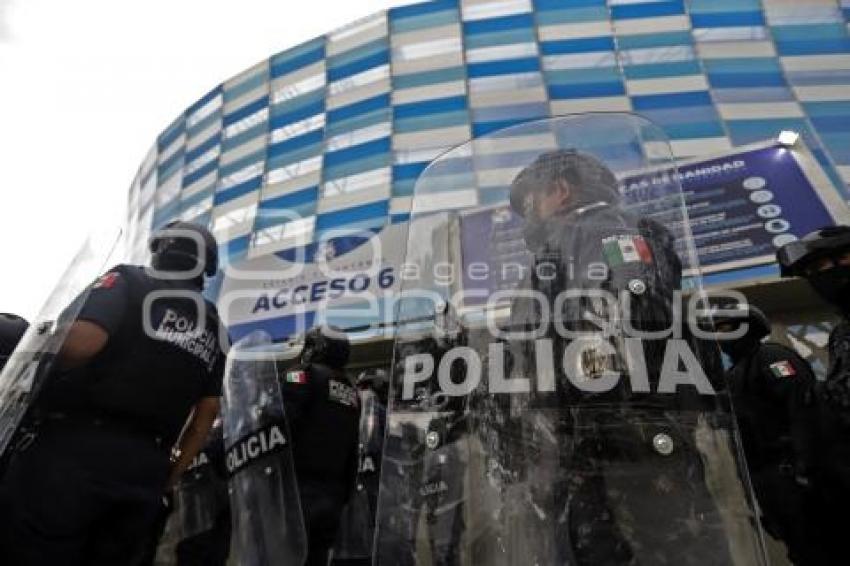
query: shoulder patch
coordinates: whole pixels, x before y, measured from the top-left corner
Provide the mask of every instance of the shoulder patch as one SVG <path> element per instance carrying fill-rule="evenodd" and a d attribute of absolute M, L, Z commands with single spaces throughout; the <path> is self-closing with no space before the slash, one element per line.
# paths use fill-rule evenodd
<path fill-rule="evenodd" d="M 115 271 L 111 271 L 103 275 L 94 282 L 93 288 L 97 289 L 98 288 L 108 289 L 112 288 L 120 277 L 120 273 Z"/>
<path fill-rule="evenodd" d="M 778 378 L 787 377 L 791 377 L 795 376 L 797 372 L 792 363 L 788 360 L 782 360 L 769 365 L 769 367 L 774 376 Z"/>
<path fill-rule="evenodd" d="M 308 380 L 306 371 L 302 370 L 293 370 L 287 372 L 285 376 L 285 380 L 287 383 L 302 384 L 306 384 Z"/>
<path fill-rule="evenodd" d="M 607 264 L 611 267 L 617 267 L 623 264 L 637 262 L 649 264 L 653 263 L 652 253 L 648 245 L 643 237 L 639 235 L 616 235 L 602 239 L 604 257 Z"/>

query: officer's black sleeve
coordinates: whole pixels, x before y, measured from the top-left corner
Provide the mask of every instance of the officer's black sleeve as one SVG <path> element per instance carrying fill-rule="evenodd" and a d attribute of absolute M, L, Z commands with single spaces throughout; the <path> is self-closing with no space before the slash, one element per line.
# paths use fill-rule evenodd
<path fill-rule="evenodd" d="M 128 306 L 129 288 L 127 277 L 122 266 L 116 266 L 103 275 L 90 285 L 87 296 L 78 315 L 77 320 L 89 321 L 98 325 L 112 337 L 117 333 L 123 321 Z"/>
<path fill-rule="evenodd" d="M 773 343 L 767 343 L 760 349 L 759 358 L 761 373 L 766 392 L 776 401 L 785 407 L 790 427 L 798 472 L 807 473 L 811 468 L 814 457 L 814 450 L 816 438 L 816 416 L 812 396 L 816 378 L 808 363 L 793 350 L 782 345 Z"/>
<path fill-rule="evenodd" d="M 216 355 L 216 359 L 214 363 L 213 368 L 207 378 L 207 384 L 203 396 L 206 397 L 220 397 L 222 394 L 224 370 L 226 363 L 226 357 L 220 350 Z"/>
<path fill-rule="evenodd" d="M 281 388 L 286 416 L 292 435 L 298 427 L 301 420 L 307 412 L 317 392 L 322 390 L 327 391 L 327 377 L 320 372 L 310 371 L 309 367 L 297 367 L 284 372 L 281 381 Z M 325 384 L 323 390 L 321 381 Z"/>

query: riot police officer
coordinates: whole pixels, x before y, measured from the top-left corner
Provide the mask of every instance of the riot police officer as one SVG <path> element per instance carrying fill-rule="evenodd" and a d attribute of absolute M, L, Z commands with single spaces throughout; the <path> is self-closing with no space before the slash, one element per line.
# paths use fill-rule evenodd
<path fill-rule="evenodd" d="M 340 514 L 353 490 L 358 464 L 358 445 L 359 403 L 356 389 L 344 372 L 349 356 L 350 345 L 346 334 L 335 327 L 321 326 L 309 330 L 305 335 L 300 364 L 284 373 L 281 386 L 286 414 L 292 440 L 293 457 L 308 540 L 307 565 L 326 565 L 339 525 Z"/>
<path fill-rule="evenodd" d="M 524 236 L 533 264 L 520 288 L 544 295 L 550 305 L 561 305 L 547 314 L 568 330 L 585 333 L 580 340 L 547 330 L 555 352 L 564 352 L 564 364 L 554 363 L 551 393 L 536 391 L 527 397 L 510 396 L 511 413 L 529 416 L 505 421 L 516 431 L 499 437 L 512 437 L 522 445 L 504 447 L 508 481 L 528 481 L 529 517 L 523 521 L 523 534 L 529 552 L 540 560 L 582 565 L 639 563 L 730 564 L 724 538 L 717 537 L 722 518 L 702 480 L 705 475 L 694 432 L 702 409 L 714 401 L 701 393 L 714 390 L 720 376 L 719 355 L 694 341 L 679 341 L 675 346 L 701 356 L 712 365 L 701 378 L 670 393 L 657 395 L 668 339 L 640 339 L 640 351 L 625 351 L 622 329 L 629 325 L 633 333 L 650 333 L 668 328 L 673 321 L 674 291 L 680 287 L 682 268 L 671 233 L 656 221 L 628 212 L 622 204 L 614 174 L 594 156 L 574 150 L 564 149 L 542 154 L 518 174 L 512 183 L 510 200 L 513 210 L 525 218 Z M 536 340 L 513 341 L 510 345 L 511 376 L 544 374 L 534 351 Z M 545 318 L 539 301 L 518 295 L 511 305 L 511 330 L 537 329 Z M 610 384 L 612 376 L 631 372 L 626 360 L 641 357 L 645 360 L 645 388 L 628 378 Z M 701 518 L 692 528 L 678 528 L 695 517 Z M 610 338 L 600 328 L 616 323 Z M 605 296 L 617 305 L 617 313 L 611 313 Z M 567 290 L 579 291 L 578 295 L 561 300 Z M 522 455 L 510 463 L 510 453 Z"/>
<path fill-rule="evenodd" d="M 714 301 L 720 310 L 712 316 L 714 325 L 719 332 L 736 333 L 746 324 L 744 334 L 739 339 L 720 339 L 720 347 L 733 363 L 726 373 L 749 471 L 762 514 L 762 523 L 773 537 L 786 543 L 789 557 L 795 564 L 821 564 L 824 557 L 819 555 L 821 548 L 816 539 L 817 529 L 811 490 L 816 434 L 813 396 L 816 379 L 808 363 L 792 349 L 780 344 L 764 340 L 771 332 L 770 322 L 761 310 L 753 305 L 743 305 L 727 301 Z"/>
<path fill-rule="evenodd" d="M 28 328 L 30 326 L 25 319 L 17 315 L 6 313 L 0 313 L 0 372 L 2 370 L 9 356 L 10 356 Z"/>
<path fill-rule="evenodd" d="M 14 455 L 0 493 L 3 563 L 20 565 L 67 564 L 129 564 L 142 556 L 162 504 L 163 494 L 182 474 L 199 451 L 218 412 L 224 359 L 218 319 L 213 305 L 201 297 L 205 277 L 217 272 L 217 245 L 212 235 L 202 226 L 175 221 L 151 236 L 152 267 L 117 265 L 93 283 L 59 353 L 59 370 L 50 375 L 28 418 L 36 423 L 37 438 Z"/>
<path fill-rule="evenodd" d="M 850 506 L 850 319 L 850 226 L 837 225 L 822 228 L 784 246 L 776 252 L 783 277 L 798 276 L 805 278 L 822 298 L 838 310 L 841 320 L 830 334 L 828 342 L 829 366 L 825 382 L 818 384 L 815 397 L 818 411 L 818 434 L 817 459 L 813 479 L 822 507 L 824 535 L 830 558 L 834 561 L 846 554 L 843 525 L 847 510 Z"/>

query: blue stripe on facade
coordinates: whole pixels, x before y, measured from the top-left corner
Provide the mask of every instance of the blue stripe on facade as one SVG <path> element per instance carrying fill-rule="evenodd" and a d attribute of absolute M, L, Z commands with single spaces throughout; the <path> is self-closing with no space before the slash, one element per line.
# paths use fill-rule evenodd
<path fill-rule="evenodd" d="M 386 217 L 388 213 L 389 204 L 386 200 L 377 202 L 369 203 L 346 209 L 318 215 L 316 222 L 316 231 L 321 232 L 330 229 L 342 227 L 363 220 L 380 217 Z"/>
<path fill-rule="evenodd" d="M 691 20 L 694 26 L 698 28 L 760 26 L 765 24 L 763 14 L 759 11 L 734 11 L 736 12 L 714 13 L 703 13 L 699 14 L 691 13 Z"/>
<path fill-rule="evenodd" d="M 222 153 L 226 152 L 236 148 L 252 140 L 261 135 L 265 135 L 268 131 L 267 126 L 267 121 L 263 121 L 246 130 L 241 132 L 234 136 L 224 138 L 222 142 Z"/>
<path fill-rule="evenodd" d="M 401 75 L 397 75 L 393 77 L 393 86 L 396 90 L 426 86 L 446 82 L 462 80 L 466 78 L 466 70 L 463 66 L 454 67 Z"/>
<path fill-rule="evenodd" d="M 312 216 L 315 212 L 319 196 L 318 187 L 314 186 L 306 189 L 260 202 L 255 222 L 255 230 L 258 230 L 280 225 L 294 219 Z M 287 211 L 282 214 L 276 211 Z M 287 214 L 287 212 L 296 214 Z"/>
<path fill-rule="evenodd" d="M 458 0 L 430 0 L 432 1 L 418 3 L 413 5 L 396 7 L 389 10 L 389 18 L 393 21 L 401 20 L 447 10 L 458 9 L 459 5 Z"/>
<path fill-rule="evenodd" d="M 664 0 L 660 1 L 635 4 L 616 5 L 611 6 L 611 14 L 613 19 L 630 19 L 666 16 L 684 14 L 684 8 L 682 0 Z"/>
<path fill-rule="evenodd" d="M 191 185 L 195 182 L 218 168 L 218 160 L 214 159 L 191 173 L 184 176 L 182 186 L 186 187 Z"/>
<path fill-rule="evenodd" d="M 329 81 L 336 81 L 365 71 L 389 63 L 389 49 L 385 49 L 377 53 L 338 67 L 328 69 L 327 73 Z"/>
<path fill-rule="evenodd" d="M 320 129 L 270 145 L 268 149 L 268 158 L 271 159 L 292 151 L 303 148 L 307 146 L 323 142 L 324 132 Z"/>
<path fill-rule="evenodd" d="M 693 45 L 693 40 L 690 31 L 676 31 L 674 32 L 663 32 L 648 34 L 618 36 L 617 41 L 617 46 L 619 50 L 644 49 L 663 47 L 687 45 Z"/>
<path fill-rule="evenodd" d="M 455 96 L 446 98 L 434 99 L 420 102 L 398 105 L 393 108 L 393 115 L 394 119 L 401 119 L 422 116 L 467 109 L 468 102 L 466 96 Z"/>
<path fill-rule="evenodd" d="M 219 176 L 223 178 L 227 177 L 234 173 L 238 172 L 250 166 L 261 162 L 265 159 L 266 151 L 266 147 L 261 147 L 261 148 L 225 165 L 220 165 L 219 172 Z"/>
<path fill-rule="evenodd" d="M 195 136 L 215 123 L 217 123 L 220 128 L 222 115 L 221 112 L 221 107 L 200 121 L 187 128 L 187 134 L 191 137 Z"/>
<path fill-rule="evenodd" d="M 635 110 L 647 110 L 663 108 L 672 108 L 703 105 L 712 106 L 711 98 L 708 92 L 704 91 L 693 91 L 695 92 L 670 93 L 654 95 L 638 96 L 632 96 Z"/>
<path fill-rule="evenodd" d="M 781 73 L 752 72 L 748 73 L 718 73 L 708 72 L 706 74 L 712 87 L 719 88 L 732 88 L 753 87 L 776 86 L 786 86 L 785 79 Z"/>
<path fill-rule="evenodd" d="M 538 71 L 540 70 L 540 60 L 537 58 L 524 58 L 511 60 L 481 63 L 472 63 L 468 65 L 468 74 L 470 79 L 486 77 Z"/>
<path fill-rule="evenodd" d="M 325 167 L 331 167 L 339 165 L 355 160 L 372 156 L 378 154 L 390 152 L 391 148 L 390 138 L 383 138 L 378 140 L 373 141 L 332 152 L 325 153 Z"/>
<path fill-rule="evenodd" d="M 555 99 L 584 98 L 603 97 L 624 95 L 626 91 L 622 82 L 615 82 L 585 83 L 569 84 L 549 85 L 548 90 L 550 97 Z"/>
<path fill-rule="evenodd" d="M 630 79 L 647 79 L 689 75 L 696 74 L 701 74 L 702 70 L 699 61 L 694 60 L 676 62 L 634 65 L 624 65 L 623 70 L 625 76 Z"/>
<path fill-rule="evenodd" d="M 600 7 L 607 7 L 606 0 L 570 0 L 567 4 L 562 0 L 534 0 L 533 4 L 536 10 L 540 11 L 557 10 L 561 10 L 566 7 L 571 8 Z"/>
<path fill-rule="evenodd" d="M 213 100 L 222 93 L 222 89 L 221 84 L 211 90 L 192 105 L 186 110 L 186 115 L 189 116 Z"/>
<path fill-rule="evenodd" d="M 160 186 L 166 182 L 183 164 L 183 150 L 181 149 L 157 167 L 157 175 L 158 185 Z"/>
<path fill-rule="evenodd" d="M 228 126 L 252 115 L 267 107 L 270 98 L 266 95 L 230 113 L 225 115 L 223 121 L 224 127 Z"/>
<path fill-rule="evenodd" d="M 388 108 L 390 104 L 390 94 L 383 94 L 378 96 L 357 102 L 357 103 L 327 111 L 327 120 L 329 124 L 335 122 L 341 121 L 377 110 L 381 109 Z"/>
<path fill-rule="evenodd" d="M 310 51 L 299 53 L 293 56 L 286 54 L 272 58 L 271 63 L 271 77 L 276 78 L 321 61 L 325 58 L 325 49 L 324 45 L 320 45 Z"/>
<path fill-rule="evenodd" d="M 806 40 L 784 41 L 776 41 L 777 50 L 779 54 L 783 56 L 828 54 L 835 53 L 850 52 L 850 38 L 843 38 L 839 39 L 820 39 Z"/>
<path fill-rule="evenodd" d="M 550 55 L 604 51 L 613 51 L 615 48 L 613 37 L 609 36 L 596 37 L 577 39 L 540 42 L 540 48 L 541 54 L 545 56 Z"/>
<path fill-rule="evenodd" d="M 235 85 L 225 88 L 223 94 L 225 103 L 236 99 L 243 95 L 260 87 L 266 83 L 267 73 L 265 69 Z"/>
<path fill-rule="evenodd" d="M 220 143 L 221 137 L 220 133 L 217 133 L 193 149 L 186 151 L 186 162 L 190 163 L 208 151 L 216 147 Z"/>
<path fill-rule="evenodd" d="M 220 205 L 248 194 L 259 189 L 262 185 L 263 177 L 259 175 L 226 189 L 221 189 L 215 194 L 214 201 L 214 206 Z"/>
<path fill-rule="evenodd" d="M 180 203 L 180 209 L 183 211 L 200 203 L 210 196 L 214 183 L 211 183 L 207 189 L 199 191 L 187 198 L 181 194 Z"/>
<path fill-rule="evenodd" d="M 323 113 L 325 110 L 325 103 L 323 99 L 312 103 L 307 104 L 287 112 L 276 112 L 273 107 L 270 120 L 270 129 L 274 130 L 281 127 L 292 124 Z"/>
<path fill-rule="evenodd" d="M 393 124 L 393 129 L 395 133 L 403 133 L 428 130 L 468 124 L 469 116 L 468 110 L 460 110 L 420 116 L 409 118 L 400 118 L 395 120 Z"/>
<path fill-rule="evenodd" d="M 472 35 L 492 33 L 506 31 L 510 31 L 523 28 L 534 29 L 534 19 L 531 13 L 500 17 L 475 21 L 463 22 L 463 30 L 466 35 Z"/>
<path fill-rule="evenodd" d="M 608 10 L 606 6 L 602 6 L 572 7 L 572 3 L 568 4 L 561 4 L 560 9 L 544 10 L 539 10 L 535 13 L 538 26 L 544 26 L 562 24 L 573 24 L 587 22 L 604 22 L 608 20 Z"/>
<path fill-rule="evenodd" d="M 158 151 L 161 152 L 166 149 L 184 132 L 185 126 L 185 116 L 182 115 L 174 121 L 165 131 L 161 133 L 157 140 Z"/>

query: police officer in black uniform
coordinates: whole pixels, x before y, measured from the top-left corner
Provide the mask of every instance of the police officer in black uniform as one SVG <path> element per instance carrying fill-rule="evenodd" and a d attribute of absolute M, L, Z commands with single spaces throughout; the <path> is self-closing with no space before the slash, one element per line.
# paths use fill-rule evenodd
<path fill-rule="evenodd" d="M 841 320 L 832 331 L 828 339 L 829 367 L 825 382 L 818 383 L 815 396 L 818 413 L 818 432 L 817 459 L 812 479 L 820 501 L 825 547 L 832 564 L 846 558 L 846 518 L 850 503 L 850 226 L 839 225 L 822 228 L 778 249 L 777 256 L 783 277 L 798 276 L 804 277 L 821 297 L 838 310 Z"/>
<path fill-rule="evenodd" d="M 0 370 L 1 372 L 6 362 L 30 325 L 23 317 L 8 313 L 0 313 Z"/>
<path fill-rule="evenodd" d="M 358 465 L 359 403 L 355 388 L 343 370 L 349 359 L 350 346 L 347 336 L 339 329 L 328 325 L 309 329 L 304 338 L 304 343 L 299 366 L 285 372 L 281 384 L 286 414 L 292 439 L 292 449 L 299 491 L 308 537 L 308 556 L 306 564 L 310 566 L 326 566 L 338 530 L 341 511 L 352 494 Z"/>
<path fill-rule="evenodd" d="M 818 529 L 811 489 L 811 476 L 814 466 L 814 453 L 817 435 L 814 402 L 815 377 L 808 363 L 792 349 L 777 343 L 763 340 L 771 334 L 770 322 L 761 310 L 753 305 L 743 305 L 728 301 L 714 301 L 719 310 L 712 317 L 717 331 L 727 334 L 737 332 L 746 324 L 746 333 L 738 339 L 720 339 L 720 347 L 733 363 L 726 373 L 751 479 L 762 514 L 762 524 L 773 537 L 786 543 L 789 557 L 795 564 L 823 564 L 825 559 L 821 554 L 821 546 L 817 539 Z"/>
<path fill-rule="evenodd" d="M 689 340 L 707 374 L 698 387 L 681 386 L 672 394 L 656 394 L 667 339 L 642 339 L 649 392 L 631 391 L 622 349 L 611 355 L 611 347 L 586 348 L 575 362 L 582 366 L 588 389 L 581 390 L 567 379 L 559 357 L 554 366 L 556 386 L 555 393 L 532 393 L 527 400 L 511 394 L 509 403 L 528 403 L 533 411 L 511 408 L 511 413 L 534 415 L 534 419 L 505 420 L 517 445 L 504 447 L 508 481 L 523 480 L 531 485 L 529 517 L 525 535 L 530 553 L 540 553 L 540 559 L 579 565 L 644 563 L 727 564 L 731 561 L 715 530 L 722 521 L 702 478 L 704 472 L 692 429 L 703 406 L 714 401 L 701 394 L 720 379 L 719 351 Z M 652 331 L 670 328 L 675 290 L 679 288 L 682 268 L 670 233 L 657 222 L 622 210 L 615 175 L 595 157 L 580 151 L 562 149 L 542 154 L 513 180 L 510 198 L 511 208 L 525 218 L 524 238 L 534 261 L 522 288 L 545 294 L 551 307 L 564 290 L 606 291 L 621 308 L 624 295 L 629 309 L 621 315 L 637 330 Z M 580 297 L 563 301 L 561 310 L 550 314 L 572 330 L 601 334 L 599 327 L 590 321 L 604 319 L 610 314 L 596 301 Z M 512 341 L 507 362 L 518 376 L 537 375 L 533 340 Z M 537 301 L 519 297 L 512 302 L 511 330 L 536 329 L 543 318 Z M 615 387 L 594 393 L 592 385 L 609 370 L 623 374 Z M 549 327 L 554 352 L 563 353 L 570 342 Z M 701 526 L 691 529 L 683 527 L 692 517 L 701 517 Z M 511 463 L 510 453 L 521 455 Z"/>
<path fill-rule="evenodd" d="M 212 276 L 217 271 L 217 244 L 205 227 L 176 221 L 151 237 L 152 268 L 118 264 L 93 283 L 59 353 L 60 370 L 50 376 L 28 419 L 36 422 L 37 436 L 32 444 L 14 455 L 0 493 L 1 563 L 21 566 L 53 564 L 102 564 L 112 566 L 137 563 L 143 555 L 166 492 L 198 453 L 218 412 L 224 361 L 218 319 L 213 305 L 201 297 L 205 275 Z"/>

